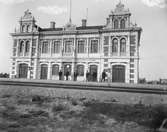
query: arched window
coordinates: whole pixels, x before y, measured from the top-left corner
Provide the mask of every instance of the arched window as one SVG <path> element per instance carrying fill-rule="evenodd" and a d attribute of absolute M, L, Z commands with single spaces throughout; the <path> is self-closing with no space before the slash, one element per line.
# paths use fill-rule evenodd
<path fill-rule="evenodd" d="M 24 24 L 22 27 L 22 32 L 26 32 L 26 26 Z"/>
<path fill-rule="evenodd" d="M 19 52 L 22 53 L 24 48 L 24 41 L 21 41 L 20 44 L 19 48 Z"/>
<path fill-rule="evenodd" d="M 126 53 L 126 42 L 125 38 L 124 38 L 120 40 L 120 52 L 122 53 Z"/>
<path fill-rule="evenodd" d="M 114 28 L 117 29 L 118 29 L 118 20 L 116 20 L 118 19 L 114 20 Z"/>
<path fill-rule="evenodd" d="M 27 41 L 25 47 L 25 52 L 28 53 L 30 48 L 30 43 L 31 42 Z"/>
<path fill-rule="evenodd" d="M 27 25 L 27 32 L 30 32 L 30 25 Z"/>
<path fill-rule="evenodd" d="M 84 65 L 77 65 L 77 70 L 78 76 L 84 76 Z"/>
<path fill-rule="evenodd" d="M 40 75 L 40 79 L 47 79 L 48 71 L 48 65 L 46 64 L 42 64 L 41 67 Z"/>
<path fill-rule="evenodd" d="M 125 20 L 123 18 L 120 23 L 120 28 L 123 29 L 125 28 Z"/>
<path fill-rule="evenodd" d="M 22 32 L 24 32 L 25 25 L 24 27 L 24 25 L 20 28 L 22 28 Z"/>
<path fill-rule="evenodd" d="M 115 39 L 113 39 L 112 44 L 112 53 L 117 53 L 118 51 L 118 41 L 115 37 Z"/>
<path fill-rule="evenodd" d="M 53 65 L 52 66 L 52 75 L 58 75 L 59 73 L 59 65 L 55 64 Z"/>

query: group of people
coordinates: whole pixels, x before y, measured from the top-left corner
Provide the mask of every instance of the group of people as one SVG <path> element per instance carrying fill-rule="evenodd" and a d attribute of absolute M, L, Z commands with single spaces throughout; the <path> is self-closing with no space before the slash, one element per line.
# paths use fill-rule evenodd
<path fill-rule="evenodd" d="M 92 72 L 91 74 L 88 70 L 86 73 L 86 79 L 87 83 L 89 81 L 97 81 L 97 72 Z M 66 77 L 65 80 L 69 80 L 70 72 L 67 70 L 64 75 L 63 74 L 63 73 L 60 69 L 59 74 L 59 80 L 63 80 L 63 76 L 66 75 L 64 76 Z M 101 82 L 105 82 L 106 80 L 107 75 L 104 69 L 101 76 Z M 73 77 L 73 81 L 77 81 L 78 74 L 77 71 L 74 71 Z"/>
<path fill-rule="evenodd" d="M 69 80 L 69 78 L 70 72 L 68 71 L 66 71 L 65 74 L 64 74 L 66 78 L 65 79 L 65 80 Z M 63 73 L 60 69 L 59 74 L 59 80 L 63 80 Z M 74 76 L 73 80 L 76 81 L 77 81 L 77 76 L 78 76 L 77 72 L 74 72 Z"/>
<path fill-rule="evenodd" d="M 86 73 L 86 81 L 97 81 L 97 72 L 92 72 L 92 73 L 88 71 Z"/>

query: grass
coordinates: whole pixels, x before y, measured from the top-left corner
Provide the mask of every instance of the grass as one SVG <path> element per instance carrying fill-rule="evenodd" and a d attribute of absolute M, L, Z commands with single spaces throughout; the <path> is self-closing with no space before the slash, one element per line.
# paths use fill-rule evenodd
<path fill-rule="evenodd" d="M 93 99 L 82 98 L 78 99 L 73 98 L 69 96 L 60 98 L 51 98 L 43 95 L 29 94 L 23 94 L 20 90 L 18 94 L 14 94 L 11 92 L 4 92 L 4 95 L 1 91 L 0 102 L 0 131 L 9 132 L 42 132 L 63 131 L 70 132 L 95 131 L 92 129 L 97 129 L 96 131 L 104 132 L 108 130 L 111 130 L 111 126 L 106 125 L 106 121 L 110 119 L 114 119 L 120 126 L 127 122 L 133 122 L 138 124 L 138 127 L 141 127 L 140 131 L 144 132 L 142 127 L 146 128 L 150 129 L 150 132 L 154 130 L 159 127 L 161 123 L 167 116 L 167 106 L 165 105 L 145 106 L 141 104 L 131 105 L 115 103 L 106 103 Z M 130 132 L 139 132 L 132 129 Z"/>

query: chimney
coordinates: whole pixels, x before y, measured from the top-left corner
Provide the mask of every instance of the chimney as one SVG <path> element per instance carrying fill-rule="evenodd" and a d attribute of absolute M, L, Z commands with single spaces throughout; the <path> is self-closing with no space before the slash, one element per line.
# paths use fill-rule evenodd
<path fill-rule="evenodd" d="M 86 19 L 82 19 L 82 27 L 86 27 L 87 25 L 87 20 Z"/>
<path fill-rule="evenodd" d="M 50 23 L 50 28 L 54 29 L 55 27 L 55 22 L 53 21 L 51 22 Z"/>

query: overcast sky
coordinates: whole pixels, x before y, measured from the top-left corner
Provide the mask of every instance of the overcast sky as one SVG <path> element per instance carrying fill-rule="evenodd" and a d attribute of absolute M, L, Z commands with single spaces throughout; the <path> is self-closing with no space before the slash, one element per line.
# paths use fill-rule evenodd
<path fill-rule="evenodd" d="M 138 24 L 143 30 L 141 39 L 140 54 L 140 77 L 145 77 L 150 80 L 151 79 L 167 78 L 167 16 L 167 0 L 121 0 L 127 8 L 129 8 L 132 14 L 131 21 Z M 30 10 L 37 21 L 37 24 L 41 27 L 49 27 L 50 21 L 56 21 L 56 26 L 64 26 L 67 22 L 69 18 L 69 8 L 67 5 L 69 4 L 69 0 L 0 0 L 0 72 L 9 72 L 10 66 L 10 59 L 12 52 L 12 38 L 9 33 L 13 33 L 16 26 L 18 29 L 18 22 L 21 16 L 23 16 L 26 9 Z M 86 17 L 86 10 L 88 7 L 88 25 L 104 25 L 106 18 L 109 15 L 110 11 L 114 9 L 119 0 L 72 0 L 72 22 L 77 25 L 81 25 L 81 19 Z"/>

